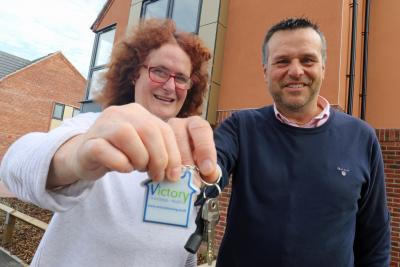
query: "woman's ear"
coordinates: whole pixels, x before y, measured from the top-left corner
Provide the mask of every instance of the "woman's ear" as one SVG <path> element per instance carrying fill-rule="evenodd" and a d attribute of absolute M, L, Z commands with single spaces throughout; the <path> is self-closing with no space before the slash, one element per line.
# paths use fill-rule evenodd
<path fill-rule="evenodd" d="M 134 86 L 136 82 L 139 77 L 139 74 L 137 73 L 135 74 L 133 74 L 131 78 L 131 81 Z"/>

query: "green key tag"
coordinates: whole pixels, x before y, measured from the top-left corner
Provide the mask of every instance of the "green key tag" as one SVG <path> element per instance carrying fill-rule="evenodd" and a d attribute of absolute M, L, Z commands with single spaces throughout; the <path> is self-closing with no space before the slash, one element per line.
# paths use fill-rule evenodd
<path fill-rule="evenodd" d="M 192 168 L 184 168 L 181 176 L 178 182 L 169 182 L 165 181 L 161 182 L 155 182 L 151 180 L 147 180 L 143 183 L 146 187 L 144 214 L 143 221 L 148 222 L 172 225 L 184 227 L 188 227 L 189 219 L 190 214 L 194 207 L 193 195 L 199 193 L 200 191 L 193 183 L 194 176 Z"/>

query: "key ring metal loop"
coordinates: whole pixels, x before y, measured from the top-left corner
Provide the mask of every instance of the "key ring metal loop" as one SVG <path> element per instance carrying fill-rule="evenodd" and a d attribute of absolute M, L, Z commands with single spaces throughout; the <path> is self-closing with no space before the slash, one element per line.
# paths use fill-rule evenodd
<path fill-rule="evenodd" d="M 219 196 L 220 195 L 222 191 L 219 185 L 216 183 L 217 184 L 213 184 L 211 185 L 216 187 L 218 191 L 218 195 L 216 196 Z M 206 192 L 205 188 L 203 191 L 203 198 L 206 199 L 207 199 Z M 209 187 L 211 186 L 206 186 Z"/>
<path fill-rule="evenodd" d="M 202 183 L 207 187 L 211 187 L 215 186 L 216 187 L 218 191 L 218 195 L 220 195 L 222 191 L 219 185 L 222 175 L 222 171 L 219 165 L 217 165 L 217 169 L 219 173 L 218 178 L 214 183 L 209 183 L 205 181 L 204 180 L 201 175 L 198 167 L 193 165 L 185 165 L 182 167 L 196 172 L 197 172 Z M 206 194 L 205 191 L 207 190 L 203 190 L 203 197 L 206 198 Z"/>
<path fill-rule="evenodd" d="M 220 182 L 222 175 L 222 171 L 219 165 L 216 165 L 217 169 L 219 174 L 217 180 L 215 182 L 211 183 L 209 183 L 207 182 L 202 179 L 201 175 L 199 175 L 202 183 L 209 187 L 212 186 L 218 185 L 219 181 Z M 220 187 L 219 190 L 220 192 Z"/>
<path fill-rule="evenodd" d="M 197 175 L 198 173 L 200 179 L 203 184 L 209 187 L 217 185 L 220 181 L 222 177 L 222 171 L 219 165 L 216 165 L 217 169 L 219 174 L 217 180 L 215 182 L 211 183 L 206 182 L 202 177 L 200 173 L 200 171 L 198 167 L 193 165 L 183 165 L 183 168 L 189 169 L 193 171 L 197 172 Z M 221 191 L 220 189 L 219 187 L 219 191 Z"/>
<path fill-rule="evenodd" d="M 200 172 L 198 167 L 193 165 L 184 165 L 183 164 L 182 169 L 189 169 L 198 173 L 200 178 Z"/>

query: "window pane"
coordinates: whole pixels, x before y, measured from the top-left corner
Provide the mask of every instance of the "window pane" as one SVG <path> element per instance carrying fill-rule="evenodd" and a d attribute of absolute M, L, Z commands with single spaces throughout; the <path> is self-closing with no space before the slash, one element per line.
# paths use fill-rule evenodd
<path fill-rule="evenodd" d="M 73 111 L 72 117 L 74 117 L 78 115 L 79 113 L 80 115 L 80 110 L 76 108 L 74 108 Z"/>
<path fill-rule="evenodd" d="M 189 32 L 196 32 L 197 30 L 198 15 L 199 7 L 199 1 L 201 0 L 175 0 L 172 14 L 172 18 L 176 23 L 179 29 Z"/>
<path fill-rule="evenodd" d="M 96 57 L 94 66 L 96 67 L 97 66 L 107 64 L 109 60 L 112 50 L 114 41 L 115 29 L 108 31 L 100 34 L 96 53 Z"/>
<path fill-rule="evenodd" d="M 93 98 L 96 94 L 97 93 L 101 91 L 103 87 L 105 82 L 102 75 L 106 72 L 106 69 L 104 68 L 102 69 L 101 69 L 93 71 L 92 76 L 90 81 L 90 85 L 88 99 L 89 100 L 93 99 Z"/>
<path fill-rule="evenodd" d="M 168 4 L 168 0 L 157 0 L 159 1 L 149 2 L 145 4 L 144 17 L 146 19 L 151 17 L 160 18 L 166 18 L 167 14 Z"/>
<path fill-rule="evenodd" d="M 53 116 L 52 116 L 54 119 L 63 120 L 64 106 L 63 104 L 55 103 L 53 112 Z"/>

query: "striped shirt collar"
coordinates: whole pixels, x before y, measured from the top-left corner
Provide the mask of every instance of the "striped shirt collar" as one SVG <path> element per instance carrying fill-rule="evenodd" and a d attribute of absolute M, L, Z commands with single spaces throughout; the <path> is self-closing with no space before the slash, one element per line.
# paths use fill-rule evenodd
<path fill-rule="evenodd" d="M 275 103 L 273 105 L 276 118 L 281 122 L 288 125 L 300 128 L 313 128 L 318 127 L 324 124 L 328 119 L 330 115 L 330 105 L 327 99 L 319 95 L 318 97 L 317 104 L 322 110 L 322 111 L 308 122 L 304 124 L 299 124 L 291 120 L 286 117 L 281 113 L 278 110 Z"/>

